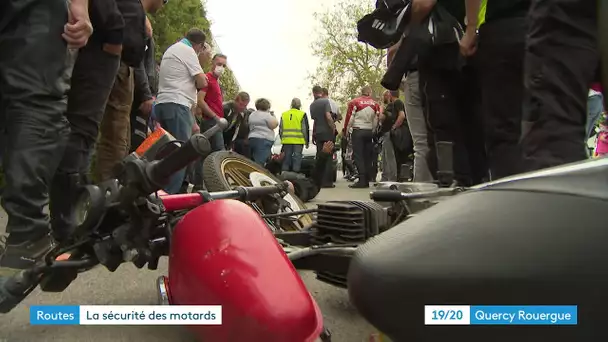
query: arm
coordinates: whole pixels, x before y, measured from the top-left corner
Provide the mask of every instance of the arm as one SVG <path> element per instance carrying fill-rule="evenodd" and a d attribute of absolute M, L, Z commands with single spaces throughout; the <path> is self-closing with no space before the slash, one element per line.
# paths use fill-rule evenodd
<path fill-rule="evenodd" d="M 155 44 L 154 40 L 151 36 L 148 40 L 148 48 L 146 56 L 144 63 L 144 67 L 148 78 L 148 82 L 151 93 L 153 95 L 157 94 L 158 90 L 158 78 L 156 70 L 155 55 Z"/>
<path fill-rule="evenodd" d="M 325 113 L 325 118 L 332 131 L 334 131 L 336 130 L 335 123 L 331 114 L 329 111 Z"/>
<path fill-rule="evenodd" d="M 348 132 L 348 128 L 352 125 L 350 118 L 351 119 L 352 114 L 354 107 L 353 103 L 351 100 L 348 104 L 347 111 L 344 124 L 343 132 Z"/>
<path fill-rule="evenodd" d="M 282 140 L 283 138 L 283 122 L 282 117 L 279 124 L 279 135 Z"/>
<path fill-rule="evenodd" d="M 305 140 L 305 145 L 308 146 L 309 144 L 310 137 L 309 136 L 309 125 L 308 116 L 305 114 L 303 119 L 302 132 L 304 136 Z"/>
<path fill-rule="evenodd" d="M 381 112 L 380 109 L 381 107 L 377 104 L 374 106 L 375 114 L 372 119 L 372 130 L 375 131 L 378 129 L 379 121 L 379 116 Z"/>
<path fill-rule="evenodd" d="M 273 130 L 278 127 L 279 124 L 278 121 L 273 115 L 269 114 L 269 116 L 267 119 L 267 126 L 272 130 Z"/>
<path fill-rule="evenodd" d="M 465 0 L 466 10 L 466 23 L 467 27 L 466 28 L 467 32 L 470 30 L 475 33 L 478 25 L 478 18 L 482 0 Z"/>
<path fill-rule="evenodd" d="M 332 112 L 331 105 L 331 104 L 328 99 L 326 102 L 325 109 L 325 114 L 324 116 L 332 132 L 335 132 L 335 122 L 331 112 Z"/>
<path fill-rule="evenodd" d="M 214 119 L 218 118 L 218 117 L 217 113 L 213 112 L 208 105 L 205 100 L 206 94 L 206 89 L 202 89 L 204 90 L 199 91 L 197 95 L 197 105 L 201 110 L 204 117 L 212 118 Z"/>
<path fill-rule="evenodd" d="M 148 78 L 144 64 L 143 60 L 138 67 L 133 69 L 134 75 L 134 83 L 135 89 L 134 93 L 139 95 L 140 97 L 139 99 L 141 103 L 145 102 L 152 99 L 153 97 L 151 92 L 149 83 Z"/>
<path fill-rule="evenodd" d="M 481 0 L 465 0 L 466 10 L 466 30 L 464 35 L 460 41 L 460 51 L 463 56 L 472 56 L 476 51 L 477 36 L 478 20 L 479 12 L 481 4 Z"/>
<path fill-rule="evenodd" d="M 402 42 L 403 38 L 401 38 L 398 43 L 388 48 L 387 53 L 387 67 L 389 67 L 391 65 L 392 61 Z"/>
<path fill-rule="evenodd" d="M 405 110 L 405 105 L 400 101 L 399 100 L 395 106 L 395 109 L 398 113 L 397 117 L 394 124 L 393 123 L 392 129 L 395 129 L 401 127 L 406 117 Z"/>
<path fill-rule="evenodd" d="M 208 85 L 208 81 L 205 74 L 202 72 L 202 68 L 201 70 L 201 73 L 194 75 L 195 82 L 196 88 L 201 90 L 206 89 Z"/>
<path fill-rule="evenodd" d="M 414 23 L 421 23 L 428 15 L 434 7 L 436 3 L 436 0 L 412 0 L 412 6 L 411 21 Z"/>

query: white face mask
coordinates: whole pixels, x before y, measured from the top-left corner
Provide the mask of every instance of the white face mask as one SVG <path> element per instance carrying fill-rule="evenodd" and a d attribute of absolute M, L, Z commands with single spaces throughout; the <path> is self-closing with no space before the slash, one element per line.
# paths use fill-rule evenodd
<path fill-rule="evenodd" d="M 220 66 L 216 66 L 214 71 L 215 75 L 219 77 L 220 76 L 224 73 L 225 70 L 224 67 Z"/>

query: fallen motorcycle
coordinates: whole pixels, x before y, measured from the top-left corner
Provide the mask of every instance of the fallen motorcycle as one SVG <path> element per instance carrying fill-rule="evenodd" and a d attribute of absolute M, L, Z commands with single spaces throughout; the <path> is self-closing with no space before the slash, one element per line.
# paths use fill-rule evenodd
<path fill-rule="evenodd" d="M 164 158 L 143 158 L 135 152 L 123 161 L 121 174 L 118 178 L 95 185 L 85 186 L 77 200 L 74 219 L 78 222 L 70 243 L 61 243 L 51 251 L 43 262 L 12 277 L 0 279 L 0 312 L 5 313 L 11 310 L 39 285 L 42 291 L 63 292 L 78 274 L 100 264 L 112 272 L 125 262 L 131 262 L 138 268 L 156 269 L 160 256 L 169 256 L 169 276 L 163 284 L 165 298 L 174 305 L 222 305 L 222 326 L 192 326 L 199 337 L 214 341 L 305 341 L 330 340 L 323 327 L 322 315 L 290 261 L 264 220 L 257 212 L 240 201 L 251 202 L 275 194 L 285 195 L 287 187 L 284 183 L 258 187 L 239 187 L 234 190 L 177 195 L 158 195 L 158 191 L 172 174 L 198 158 L 207 156 L 211 150 L 208 137 L 219 131 L 227 122 L 223 121 L 203 134 L 196 134 L 171 153 L 156 151 Z M 158 134 L 153 135 L 144 144 L 148 150 L 160 150 L 153 146 L 160 140 Z"/>

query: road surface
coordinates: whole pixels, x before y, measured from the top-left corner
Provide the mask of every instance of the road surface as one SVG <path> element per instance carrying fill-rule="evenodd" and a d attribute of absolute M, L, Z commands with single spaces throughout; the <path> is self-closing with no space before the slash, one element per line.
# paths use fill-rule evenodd
<path fill-rule="evenodd" d="M 79 276 L 64 293 L 43 293 L 36 290 L 17 308 L 8 314 L 0 315 L 0 342 L 29 342 L 33 341 L 46 342 L 56 341 L 69 342 L 137 341 L 156 342 L 176 341 L 183 342 L 195 341 L 184 327 L 176 326 L 29 326 L 29 305 L 147 305 L 156 304 L 155 280 L 160 275 L 167 274 L 167 259 L 163 258 L 157 271 L 139 270 L 130 264 L 121 265 L 113 274 L 101 266 Z M 301 272 L 302 276 L 308 288 L 318 303 L 324 315 L 324 323 L 332 331 L 333 342 L 367 342 L 374 330 L 365 320 L 361 318 L 350 304 L 345 290 L 333 287 L 317 281 L 311 272 Z M 339 180 L 335 189 L 323 189 L 316 200 L 311 203 L 330 200 L 349 199 L 368 200 L 369 189 L 349 189 L 345 181 Z M 0 211 L 0 233 L 3 233 L 6 222 L 6 215 Z"/>

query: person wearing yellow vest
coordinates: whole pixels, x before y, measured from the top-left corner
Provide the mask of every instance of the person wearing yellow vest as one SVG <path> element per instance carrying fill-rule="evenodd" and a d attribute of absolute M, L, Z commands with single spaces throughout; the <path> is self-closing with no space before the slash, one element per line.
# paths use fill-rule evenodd
<path fill-rule="evenodd" d="M 283 113 L 281 117 L 279 132 L 283 148 L 284 157 L 282 167 L 282 171 L 288 171 L 299 172 L 301 168 L 302 154 L 304 146 L 309 147 L 309 128 L 308 119 L 306 113 L 301 110 L 301 100 L 295 97 L 291 102 L 291 109 Z"/>
<path fill-rule="evenodd" d="M 527 16 L 532 0 L 465 0 L 467 15 L 467 28 L 464 36 L 460 42 L 461 53 L 467 57 L 475 55 L 477 64 L 481 93 L 481 108 L 483 120 L 485 124 L 485 143 L 490 176 L 494 180 L 522 172 L 522 156 L 519 144 L 523 111 L 524 75 L 524 61 L 526 38 Z"/>

